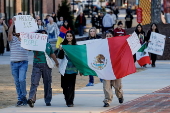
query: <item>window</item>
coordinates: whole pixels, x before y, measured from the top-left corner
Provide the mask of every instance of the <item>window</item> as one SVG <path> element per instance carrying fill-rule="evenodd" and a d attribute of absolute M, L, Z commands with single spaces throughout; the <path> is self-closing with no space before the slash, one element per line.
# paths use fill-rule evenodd
<path fill-rule="evenodd" d="M 5 6 L 4 4 L 5 8 L 5 15 L 6 21 L 9 21 L 15 14 L 16 16 L 15 11 L 15 6 L 16 0 L 4 0 Z"/>
<path fill-rule="evenodd" d="M 23 15 L 29 15 L 29 9 L 30 5 L 29 0 L 22 0 L 22 11 Z"/>
<path fill-rule="evenodd" d="M 33 7 L 34 11 L 34 16 L 37 15 L 39 15 L 42 19 L 42 0 L 33 0 L 34 9 Z"/>

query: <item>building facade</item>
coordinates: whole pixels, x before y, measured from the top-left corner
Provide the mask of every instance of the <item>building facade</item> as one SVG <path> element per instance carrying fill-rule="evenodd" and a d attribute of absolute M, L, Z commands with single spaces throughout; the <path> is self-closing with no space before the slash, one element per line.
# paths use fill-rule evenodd
<path fill-rule="evenodd" d="M 57 13 L 58 7 L 58 6 L 61 2 L 63 0 L 0 0 L 0 17 L 2 17 L 6 19 L 6 21 L 7 21 L 20 12 L 24 14 L 25 15 L 31 15 L 33 16 L 38 15 L 42 18 L 44 18 L 47 14 L 51 14 L 53 12 Z"/>

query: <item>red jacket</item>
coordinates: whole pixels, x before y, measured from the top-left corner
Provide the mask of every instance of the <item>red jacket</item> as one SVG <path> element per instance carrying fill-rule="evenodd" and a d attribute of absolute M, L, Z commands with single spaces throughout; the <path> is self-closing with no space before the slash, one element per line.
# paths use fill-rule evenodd
<path fill-rule="evenodd" d="M 125 30 L 124 29 L 120 29 L 116 28 L 115 30 L 114 28 L 114 36 L 125 36 L 126 34 Z"/>

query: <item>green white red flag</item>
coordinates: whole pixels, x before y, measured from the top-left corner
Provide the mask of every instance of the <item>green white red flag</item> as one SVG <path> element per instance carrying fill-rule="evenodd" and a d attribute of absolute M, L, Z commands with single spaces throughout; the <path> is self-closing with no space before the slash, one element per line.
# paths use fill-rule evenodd
<path fill-rule="evenodd" d="M 129 36 L 119 36 L 121 37 L 116 37 L 100 40 L 96 40 L 96 42 L 90 43 L 84 44 L 86 45 L 63 45 L 62 47 L 66 53 L 69 58 L 77 68 L 83 75 L 90 75 L 97 76 L 102 79 L 109 80 L 113 80 L 117 79 L 122 78 L 128 75 L 136 72 L 136 68 L 134 62 L 131 50 L 126 40 Z"/>

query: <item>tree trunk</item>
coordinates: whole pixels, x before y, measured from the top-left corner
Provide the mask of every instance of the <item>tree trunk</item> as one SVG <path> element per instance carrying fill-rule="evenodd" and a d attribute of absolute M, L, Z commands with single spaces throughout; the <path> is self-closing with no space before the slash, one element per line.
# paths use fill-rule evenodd
<path fill-rule="evenodd" d="M 161 0 L 152 0 L 151 3 L 151 22 L 154 23 L 159 24 L 157 23 L 162 23 L 161 16 Z M 148 14 L 148 16 L 149 16 L 149 15 Z"/>

